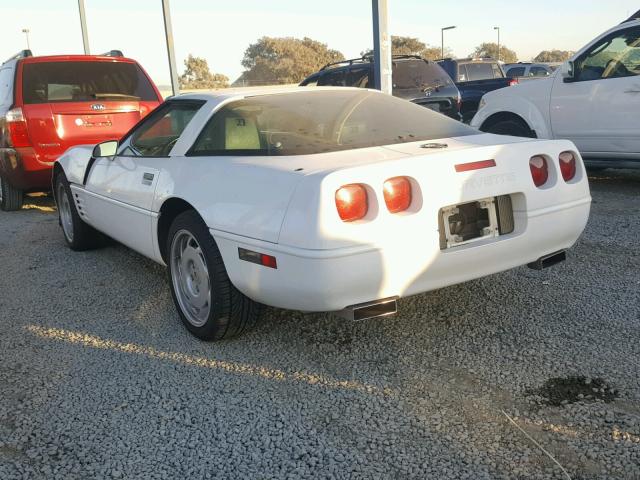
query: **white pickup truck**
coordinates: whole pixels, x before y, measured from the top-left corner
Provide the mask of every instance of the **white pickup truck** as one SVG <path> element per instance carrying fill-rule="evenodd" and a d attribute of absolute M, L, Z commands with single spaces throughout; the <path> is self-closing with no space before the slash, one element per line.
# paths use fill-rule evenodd
<path fill-rule="evenodd" d="M 576 144 L 587 165 L 595 168 L 604 167 L 617 167 L 640 168 L 640 10 L 628 20 L 604 33 L 579 51 L 550 77 L 533 82 L 527 82 L 511 87 L 490 92 L 483 96 L 479 110 L 472 120 L 471 126 L 486 132 L 508 135 L 549 139 L 569 139 Z"/>

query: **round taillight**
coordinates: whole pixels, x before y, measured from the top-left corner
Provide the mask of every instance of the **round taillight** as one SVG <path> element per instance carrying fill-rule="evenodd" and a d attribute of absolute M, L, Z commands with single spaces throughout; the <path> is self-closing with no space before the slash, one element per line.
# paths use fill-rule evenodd
<path fill-rule="evenodd" d="M 571 152 L 567 152 L 560 153 L 559 158 L 560 169 L 563 179 L 567 182 L 571 180 L 575 177 L 576 171 L 576 160 L 575 155 Z"/>
<path fill-rule="evenodd" d="M 546 183 L 548 179 L 549 175 L 548 167 L 546 159 L 542 156 L 539 155 L 531 157 L 529 164 L 530 164 L 530 169 L 533 181 L 536 187 L 540 187 Z"/>
<path fill-rule="evenodd" d="M 335 196 L 335 202 L 338 213 L 342 221 L 346 222 L 350 222 L 361 219 L 367 214 L 368 208 L 368 201 L 366 189 L 362 184 L 350 184 L 343 186 L 336 191 Z"/>
<path fill-rule="evenodd" d="M 410 180 L 406 177 L 394 177 L 384 181 L 384 198 L 387 208 L 390 213 L 398 213 L 407 210 L 411 204 L 412 198 L 412 190 Z"/>

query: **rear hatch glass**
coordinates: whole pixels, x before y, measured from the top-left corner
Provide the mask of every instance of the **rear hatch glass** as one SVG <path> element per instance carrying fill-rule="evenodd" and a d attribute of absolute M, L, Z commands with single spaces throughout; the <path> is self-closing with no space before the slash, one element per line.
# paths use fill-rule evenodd
<path fill-rule="evenodd" d="M 416 60 L 414 61 L 402 61 L 394 62 L 393 75 L 393 84 L 395 89 L 404 90 L 422 90 L 426 88 L 442 88 L 453 84 L 452 80 L 446 72 L 438 65 L 434 63 L 428 63 L 422 60 Z"/>
<path fill-rule="evenodd" d="M 28 63 L 23 66 L 23 104 L 30 104 L 68 102 L 93 102 L 101 100 L 157 101 L 156 93 L 149 80 L 137 64 L 125 62 L 83 62 L 54 62 Z"/>

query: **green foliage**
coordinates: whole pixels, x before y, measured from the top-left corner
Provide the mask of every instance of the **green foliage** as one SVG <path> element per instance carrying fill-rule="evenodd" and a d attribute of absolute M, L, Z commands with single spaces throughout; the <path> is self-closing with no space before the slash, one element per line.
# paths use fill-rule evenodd
<path fill-rule="evenodd" d="M 419 55 L 424 58 L 430 60 L 436 60 L 441 58 L 441 48 L 439 47 L 428 45 L 416 38 L 412 37 L 396 36 L 392 36 L 392 55 Z M 452 52 L 449 48 L 445 48 L 444 55 L 446 57 L 452 56 Z M 373 54 L 373 50 L 369 49 L 360 53 L 364 56 Z"/>
<path fill-rule="evenodd" d="M 535 62 L 563 62 L 567 60 L 572 57 L 575 52 L 569 51 L 564 51 L 555 49 L 553 50 L 545 50 L 540 52 L 533 60 Z"/>
<path fill-rule="evenodd" d="M 480 58 L 489 57 L 497 60 L 498 59 L 506 63 L 515 63 L 518 61 L 517 54 L 512 50 L 503 45 L 500 45 L 500 54 L 498 57 L 498 43 L 486 42 L 478 46 L 471 55 L 473 58 Z"/>
<path fill-rule="evenodd" d="M 328 63 L 344 60 L 343 53 L 328 48 L 326 44 L 308 38 L 300 39 L 289 37 L 278 38 L 265 36 L 261 38 L 246 49 L 242 63 L 246 70 L 243 76 L 249 83 L 253 82 L 262 84 L 269 83 L 278 84 L 297 83 L 309 75 Z"/>
<path fill-rule="evenodd" d="M 222 74 L 212 73 L 209 69 L 207 61 L 203 58 L 193 56 L 190 53 L 188 57 L 184 62 L 185 66 L 185 72 L 179 78 L 180 89 L 212 89 L 225 88 L 229 86 L 229 78 Z"/>

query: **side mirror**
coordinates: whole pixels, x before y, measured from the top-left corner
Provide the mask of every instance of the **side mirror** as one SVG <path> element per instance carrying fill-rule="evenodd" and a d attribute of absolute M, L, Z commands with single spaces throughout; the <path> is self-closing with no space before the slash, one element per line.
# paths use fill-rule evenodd
<path fill-rule="evenodd" d="M 107 141 L 97 144 L 94 148 L 92 154 L 94 158 L 108 157 L 112 157 L 116 155 L 118 147 L 118 140 L 111 140 Z"/>
<path fill-rule="evenodd" d="M 569 60 L 569 61 L 564 62 L 560 68 L 560 72 L 561 76 L 566 80 L 564 81 L 570 81 L 574 80 L 575 76 L 575 65 L 573 61 Z"/>

